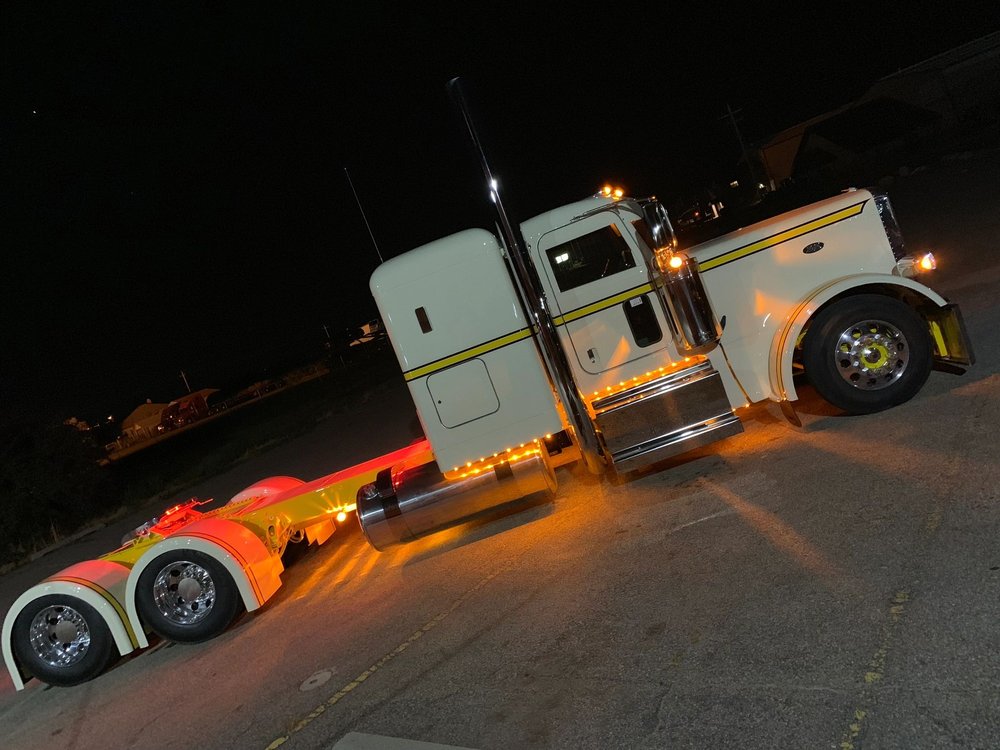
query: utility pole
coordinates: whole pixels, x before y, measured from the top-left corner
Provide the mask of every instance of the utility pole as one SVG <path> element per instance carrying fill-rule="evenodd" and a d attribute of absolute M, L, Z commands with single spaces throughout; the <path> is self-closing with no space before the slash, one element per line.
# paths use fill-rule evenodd
<path fill-rule="evenodd" d="M 384 262 L 378 247 L 369 223 L 347 168 L 345 166 L 344 171 L 362 216 L 371 239 L 380 263 Z"/>
<path fill-rule="evenodd" d="M 747 166 L 750 177 L 753 182 L 754 193 L 757 195 L 759 190 L 758 185 L 762 184 L 757 175 L 756 170 L 750 159 L 748 150 L 741 131 L 737 122 L 736 115 L 743 111 L 741 109 L 733 110 L 728 101 L 726 105 L 727 114 L 723 119 L 729 119 L 734 131 L 740 146 L 742 157 Z"/>
<path fill-rule="evenodd" d="M 334 345 L 327 324 L 323 324 L 322 327 L 326 335 L 328 342 L 328 349 L 332 354 L 334 350 Z M 342 366 L 346 368 L 346 363 L 342 354 L 338 349 L 337 354 L 339 359 Z"/>

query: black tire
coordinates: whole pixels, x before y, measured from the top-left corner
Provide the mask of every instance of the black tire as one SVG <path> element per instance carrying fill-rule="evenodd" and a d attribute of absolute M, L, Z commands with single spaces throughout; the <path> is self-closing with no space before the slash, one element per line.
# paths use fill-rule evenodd
<path fill-rule="evenodd" d="M 241 600 L 235 582 L 222 564 L 207 554 L 192 550 L 171 550 L 155 558 L 139 576 L 136 593 L 136 606 L 142 620 L 151 630 L 164 639 L 181 643 L 198 643 L 215 637 L 227 629 L 240 610 Z"/>
<path fill-rule="evenodd" d="M 804 342 L 803 363 L 807 378 L 826 401 L 850 414 L 874 413 L 906 402 L 914 396 L 926 382 L 933 365 L 933 352 L 926 323 L 917 312 L 903 302 L 887 296 L 864 294 L 842 299 L 821 310 L 810 325 Z"/>
<path fill-rule="evenodd" d="M 91 680 L 103 672 L 118 655 L 111 633 L 104 620 L 93 607 L 76 597 L 56 594 L 43 596 L 29 603 L 17 617 L 12 629 L 12 649 L 19 663 L 34 677 L 51 685 L 68 687 Z"/>

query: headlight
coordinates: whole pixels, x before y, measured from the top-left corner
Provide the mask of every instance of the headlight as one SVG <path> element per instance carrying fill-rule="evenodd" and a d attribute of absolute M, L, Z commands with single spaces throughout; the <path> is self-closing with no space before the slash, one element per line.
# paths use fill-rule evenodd
<path fill-rule="evenodd" d="M 920 256 L 914 256 L 910 255 L 904 256 L 897 261 L 895 272 L 896 274 L 906 278 L 912 278 L 919 275 L 936 269 L 937 265 L 936 258 L 932 252 L 928 252 Z"/>

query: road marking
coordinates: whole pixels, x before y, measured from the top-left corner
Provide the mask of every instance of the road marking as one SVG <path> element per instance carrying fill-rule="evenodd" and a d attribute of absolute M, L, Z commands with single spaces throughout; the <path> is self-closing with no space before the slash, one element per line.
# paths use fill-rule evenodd
<path fill-rule="evenodd" d="M 896 593 L 889 608 L 889 617 L 883 628 L 880 643 L 868 665 L 864 677 L 864 684 L 858 706 L 854 709 L 852 719 L 839 745 L 840 750 L 855 750 L 855 741 L 861 733 L 873 697 L 874 685 L 883 679 L 886 658 L 891 644 L 903 615 L 906 603 L 910 600 L 908 592 L 904 590 Z"/>
<path fill-rule="evenodd" d="M 940 525 L 943 515 L 944 510 L 941 506 L 941 502 L 939 498 L 935 498 L 935 507 L 929 515 L 925 523 L 924 530 L 929 534 L 934 534 Z"/>
<path fill-rule="evenodd" d="M 734 514 L 737 512 L 732 509 L 726 509 L 689 522 L 680 525 L 670 530 L 667 534 L 672 534 L 689 527 L 720 517 Z"/>
<path fill-rule="evenodd" d="M 494 579 L 509 568 L 508 564 L 483 578 L 450 604 L 446 609 L 424 624 L 393 649 L 378 659 L 324 702 L 312 710 L 308 715 L 294 723 L 288 733 L 275 739 L 265 749 L 274 750 L 289 740 L 292 735 L 296 734 L 322 715 L 327 709 L 335 705 L 377 672 L 437 626 L 467 600 Z"/>

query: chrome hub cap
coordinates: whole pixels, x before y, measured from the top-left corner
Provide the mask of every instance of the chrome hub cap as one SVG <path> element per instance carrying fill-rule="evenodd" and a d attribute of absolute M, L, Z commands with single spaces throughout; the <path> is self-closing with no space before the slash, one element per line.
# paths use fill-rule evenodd
<path fill-rule="evenodd" d="M 58 667 L 67 667 L 75 664 L 84 658 L 90 646 L 91 634 L 85 619 L 77 610 L 65 605 L 56 605 L 47 607 L 36 614 L 30 625 L 29 636 L 32 648 L 39 658 L 49 666 Z"/>
<path fill-rule="evenodd" d="M 215 602 L 216 594 L 214 583 L 210 573 L 203 567 L 193 562 L 180 560 L 173 562 L 161 569 L 153 584 L 153 600 L 161 614 L 168 620 L 176 624 L 189 625 L 200 622 L 209 614 Z"/>
<path fill-rule="evenodd" d="M 862 390 L 878 390 L 891 385 L 903 375 L 909 359 L 909 348 L 905 336 L 894 326 L 881 320 L 871 320 L 857 323 L 843 331 L 838 338 L 836 349 L 833 353 L 839 374 L 851 385 Z"/>

